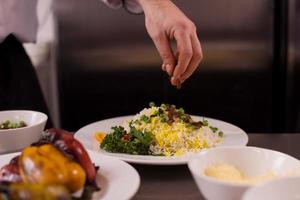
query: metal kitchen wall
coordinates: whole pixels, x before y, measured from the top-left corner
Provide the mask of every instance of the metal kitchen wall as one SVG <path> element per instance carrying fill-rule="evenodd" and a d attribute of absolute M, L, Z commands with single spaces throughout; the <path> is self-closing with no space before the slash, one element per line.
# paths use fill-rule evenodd
<path fill-rule="evenodd" d="M 288 17 L 288 33 L 287 68 L 287 117 L 286 115 L 287 123 L 287 130 L 294 132 L 300 132 L 300 66 L 300 8 L 300 2 L 297 0 L 289 0 Z"/>
<path fill-rule="evenodd" d="M 295 34 L 296 53 L 295 66 L 294 64 L 295 72 L 295 86 L 294 90 L 297 95 L 298 96 L 294 98 L 296 102 L 296 112 L 295 116 L 296 120 L 296 131 L 300 131 L 300 93 L 298 92 L 300 89 L 300 47 L 300 35 L 299 37 L 300 29 L 300 2 L 298 1 L 297 0 L 296 8 L 295 27 L 296 27 L 295 30 L 294 34 Z"/>
<path fill-rule="evenodd" d="M 170 87 L 167 76 L 160 71 L 161 60 L 144 28 L 144 19 L 142 15 L 131 15 L 121 10 L 111 10 L 97 0 L 78 1 L 72 0 L 59 0 L 55 6 L 58 14 L 59 30 L 59 46 L 58 63 L 62 126 L 70 130 L 74 130 L 91 122 L 115 116 L 133 114 L 137 112 L 147 105 L 149 101 L 172 103 L 186 108 L 189 113 L 221 119 L 237 125 L 249 132 L 262 132 L 295 131 L 299 120 L 298 104 L 299 94 L 295 91 L 299 83 L 296 66 L 299 61 L 296 52 L 299 46 L 299 41 L 288 39 L 294 46 L 292 59 L 288 53 L 286 60 L 293 59 L 292 70 L 282 76 L 278 75 L 285 70 L 282 63 L 285 57 L 280 57 L 280 61 L 275 59 L 274 55 L 282 52 L 274 50 L 276 39 L 282 37 L 275 34 L 277 20 L 283 20 L 275 17 L 280 11 L 282 1 L 266 0 L 195 0 L 185 1 L 179 0 L 175 2 L 196 24 L 204 52 L 204 60 L 195 73 L 180 91 Z M 283 81 L 283 88 L 278 91 L 273 86 L 277 84 L 277 79 Z M 295 0 L 294 5 L 298 10 L 295 15 L 299 13 L 299 5 Z M 283 125 L 278 125 L 279 120 L 283 120 Z M 299 31 L 299 24 L 293 32 Z M 287 33 L 292 35 L 292 30 Z M 286 69 L 291 65 L 285 65 Z"/>

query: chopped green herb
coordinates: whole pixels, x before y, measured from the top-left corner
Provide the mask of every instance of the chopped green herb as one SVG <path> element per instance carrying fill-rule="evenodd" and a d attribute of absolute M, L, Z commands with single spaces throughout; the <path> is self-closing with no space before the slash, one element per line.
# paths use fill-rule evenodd
<path fill-rule="evenodd" d="M 180 119 L 184 121 L 184 122 L 188 122 L 189 121 L 189 117 L 186 115 L 184 114 L 180 116 Z"/>
<path fill-rule="evenodd" d="M 154 102 L 150 102 L 149 105 L 150 107 L 154 107 L 155 105 L 155 103 Z"/>
<path fill-rule="evenodd" d="M 198 127 L 194 125 L 189 123 L 188 125 L 187 123 L 187 127 L 193 130 L 200 129 Z"/>
<path fill-rule="evenodd" d="M 160 121 L 163 123 L 167 122 L 168 118 L 168 116 L 164 114 L 160 115 Z"/>
<path fill-rule="evenodd" d="M 223 137 L 224 135 L 225 134 L 221 131 L 219 131 L 218 135 L 220 136 L 218 137 Z"/>
<path fill-rule="evenodd" d="M 129 134 L 135 137 L 139 140 L 145 145 L 149 145 L 151 143 L 152 139 L 152 137 L 150 133 L 148 132 L 143 132 L 139 131 L 135 128 L 133 128 L 131 129 Z"/>
<path fill-rule="evenodd" d="M 16 122 L 14 123 L 9 120 L 4 121 L 6 122 L 0 123 L 0 129 L 11 129 L 22 128 L 27 126 L 27 124 L 23 121 Z"/>
<path fill-rule="evenodd" d="M 208 126 L 208 121 L 204 119 L 203 120 L 202 124 L 203 122 L 203 126 Z"/>
<path fill-rule="evenodd" d="M 132 127 L 131 128 L 129 133 L 126 132 L 123 127 L 119 126 L 115 127 L 112 127 L 112 131 L 110 134 L 106 135 L 100 146 L 103 149 L 109 152 L 128 153 L 128 154 L 141 155 L 148 155 L 149 153 L 149 149 L 150 145 L 152 142 L 152 136 L 150 133 L 146 132 L 139 131 Z M 128 140 L 124 140 L 124 135 L 127 135 L 128 133 L 130 139 Z"/>
<path fill-rule="evenodd" d="M 146 116 L 147 115 L 142 115 L 140 118 L 140 120 L 145 122 L 146 123 L 150 123 L 150 117 Z"/>
<path fill-rule="evenodd" d="M 184 115 L 185 113 L 184 109 L 183 108 L 179 108 L 178 110 L 177 108 L 177 113 L 180 115 Z"/>
<path fill-rule="evenodd" d="M 165 104 L 161 104 L 161 107 L 160 105 L 161 109 L 166 110 L 168 106 Z"/>
<path fill-rule="evenodd" d="M 214 133 L 219 130 L 218 129 L 217 127 L 216 127 L 209 126 L 209 127 Z"/>

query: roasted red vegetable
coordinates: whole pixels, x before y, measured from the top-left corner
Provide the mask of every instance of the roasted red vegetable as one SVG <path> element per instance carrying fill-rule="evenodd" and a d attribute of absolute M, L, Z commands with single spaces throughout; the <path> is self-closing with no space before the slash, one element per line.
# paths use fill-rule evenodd
<path fill-rule="evenodd" d="M 86 173 L 87 177 L 89 183 L 94 184 L 96 179 L 96 169 L 91 160 L 87 152 L 84 148 L 82 144 L 73 137 L 73 135 L 68 132 L 64 130 L 58 129 L 49 129 L 45 134 L 45 135 L 42 140 L 43 142 L 47 141 L 53 144 L 60 149 L 69 154 L 82 166 Z"/>
<path fill-rule="evenodd" d="M 21 184 L 22 187 L 28 186 L 30 191 L 31 188 L 43 188 L 43 185 L 53 185 L 62 186 L 68 190 L 71 193 L 75 192 L 81 189 L 84 189 L 84 195 L 90 197 L 92 192 L 99 190 L 96 184 L 96 173 L 97 169 L 93 164 L 87 152 L 81 143 L 74 138 L 72 134 L 64 130 L 58 129 L 50 129 L 44 132 L 42 137 L 39 141 L 24 149 L 20 155 L 12 159 L 8 165 L 4 166 L 0 169 L 0 187 L 8 183 L 10 184 L 9 191 L 13 188 L 12 186 Z M 0 192 L 0 198 L 1 196 L 1 190 Z"/>
<path fill-rule="evenodd" d="M 18 161 L 19 156 L 15 157 L 10 161 L 10 163 L 4 166 L 0 169 L 0 182 L 22 182 L 22 178 L 21 178 L 19 170 Z"/>

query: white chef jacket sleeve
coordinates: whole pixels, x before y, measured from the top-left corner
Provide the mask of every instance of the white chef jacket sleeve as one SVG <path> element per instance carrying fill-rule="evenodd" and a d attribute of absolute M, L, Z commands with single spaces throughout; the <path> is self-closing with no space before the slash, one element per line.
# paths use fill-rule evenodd
<path fill-rule="evenodd" d="M 100 0 L 102 1 L 111 8 L 114 9 L 118 9 L 122 7 L 123 7 L 129 12 L 133 14 L 139 14 L 143 12 L 143 10 L 142 8 L 136 0 Z"/>
<path fill-rule="evenodd" d="M 36 34 L 38 26 L 38 22 L 36 14 L 36 10 L 37 0 L 0 0 L 0 43 L 8 34 L 12 33 L 20 40 L 24 42 L 34 42 L 36 39 Z"/>

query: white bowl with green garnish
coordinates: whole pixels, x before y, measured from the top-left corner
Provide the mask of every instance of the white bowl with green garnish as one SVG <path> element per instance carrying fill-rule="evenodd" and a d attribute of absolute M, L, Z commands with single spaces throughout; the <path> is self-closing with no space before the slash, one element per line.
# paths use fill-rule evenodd
<path fill-rule="evenodd" d="M 46 114 L 40 112 L 27 110 L 9 110 L 5 111 L 0 111 L 0 154 L 18 151 L 22 150 L 25 147 L 39 140 L 42 132 L 44 130 L 47 119 L 48 118 Z"/>

